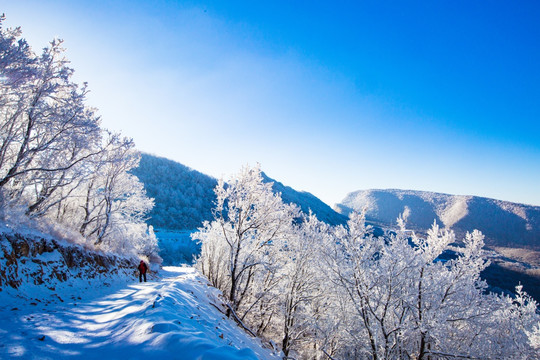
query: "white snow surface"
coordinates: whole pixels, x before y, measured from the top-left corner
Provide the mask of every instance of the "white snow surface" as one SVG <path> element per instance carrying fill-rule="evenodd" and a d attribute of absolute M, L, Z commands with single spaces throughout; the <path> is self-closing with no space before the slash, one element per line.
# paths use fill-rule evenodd
<path fill-rule="evenodd" d="M 77 293 L 62 290 L 52 295 L 29 299 L 17 295 L 17 290 L 5 290 L 0 292 L 0 359 L 199 359 L 203 360 L 218 359 L 226 360 L 243 359 L 280 359 L 280 355 L 262 346 L 260 341 L 250 336 L 222 313 L 223 307 L 218 290 L 208 285 L 207 280 L 191 267 L 165 267 L 157 280 L 139 284 L 138 279 L 127 285 L 118 283 L 111 285 L 95 283 L 88 289 L 83 288 Z"/>

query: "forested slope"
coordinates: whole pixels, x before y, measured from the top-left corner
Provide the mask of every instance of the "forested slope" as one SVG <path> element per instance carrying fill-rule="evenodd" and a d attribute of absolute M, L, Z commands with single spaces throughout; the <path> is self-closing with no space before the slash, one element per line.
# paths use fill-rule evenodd
<path fill-rule="evenodd" d="M 334 225 L 345 224 L 348 218 L 348 217 L 337 212 L 328 205 L 312 194 L 308 192 L 298 191 L 277 181 L 270 178 L 265 173 L 261 173 L 265 182 L 273 182 L 273 191 L 281 193 L 282 200 L 286 203 L 293 203 L 298 205 L 305 214 L 308 214 L 310 210 L 317 216 L 319 220 L 326 222 L 327 224 Z"/>
<path fill-rule="evenodd" d="M 149 224 L 157 228 L 176 230 L 192 230 L 201 226 L 203 221 L 212 219 L 212 210 L 216 197 L 213 191 L 217 184 L 216 179 L 177 162 L 165 158 L 143 153 L 138 168 L 132 170 L 133 174 L 137 176 L 143 183 L 148 196 L 154 198 L 155 206 L 149 214 Z M 297 204 L 305 214 L 311 210 L 319 219 L 333 225 L 346 223 L 346 216 L 339 214 L 315 196 L 307 192 L 300 192 L 275 180 L 263 174 L 264 182 L 273 182 L 273 190 L 282 194 L 283 202 Z"/>
<path fill-rule="evenodd" d="M 217 180 L 172 160 L 143 153 L 138 168 L 132 170 L 133 174 L 137 176 L 143 183 L 148 196 L 154 198 L 155 206 L 149 214 L 149 224 L 159 228 L 182 230 L 199 228 L 203 221 L 212 219 L 211 210 L 216 197 L 213 190 L 217 184 Z"/>

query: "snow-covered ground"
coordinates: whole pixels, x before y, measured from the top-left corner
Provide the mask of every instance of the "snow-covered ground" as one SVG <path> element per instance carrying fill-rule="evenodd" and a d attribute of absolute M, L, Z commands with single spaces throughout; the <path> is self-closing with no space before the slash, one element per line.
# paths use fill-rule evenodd
<path fill-rule="evenodd" d="M 61 293 L 38 300 L 24 300 L 7 291 L 0 292 L 0 359 L 181 359 L 280 359 L 278 355 L 260 345 L 260 341 L 249 336 L 220 311 L 219 291 L 207 285 L 206 281 L 191 267 L 167 267 L 160 271 L 160 280 L 143 283 L 134 282 L 125 286 L 115 285 L 109 287 L 96 283 L 94 288 L 74 294 Z"/>

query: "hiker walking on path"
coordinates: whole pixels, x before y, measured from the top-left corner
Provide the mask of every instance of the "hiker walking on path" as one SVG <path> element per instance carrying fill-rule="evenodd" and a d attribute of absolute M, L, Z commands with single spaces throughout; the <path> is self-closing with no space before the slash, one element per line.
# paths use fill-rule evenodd
<path fill-rule="evenodd" d="M 146 282 L 146 273 L 148 269 L 148 268 L 144 261 L 142 259 L 138 267 L 139 273 L 139 280 L 141 283 L 144 276 L 144 282 Z"/>

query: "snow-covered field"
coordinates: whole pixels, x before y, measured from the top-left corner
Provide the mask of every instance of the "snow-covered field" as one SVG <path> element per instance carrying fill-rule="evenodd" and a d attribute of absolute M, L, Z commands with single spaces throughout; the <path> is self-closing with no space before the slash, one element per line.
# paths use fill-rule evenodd
<path fill-rule="evenodd" d="M 7 291 L 0 292 L 0 359 L 205 359 L 280 359 L 278 355 L 260 345 L 260 341 L 249 336 L 220 311 L 219 291 L 207 285 L 206 281 L 191 267 L 167 267 L 160 271 L 160 280 L 141 283 L 134 281 L 126 286 L 115 285 L 109 287 L 96 283 L 94 288 L 75 294 L 61 293 L 38 300 L 24 300 Z"/>

